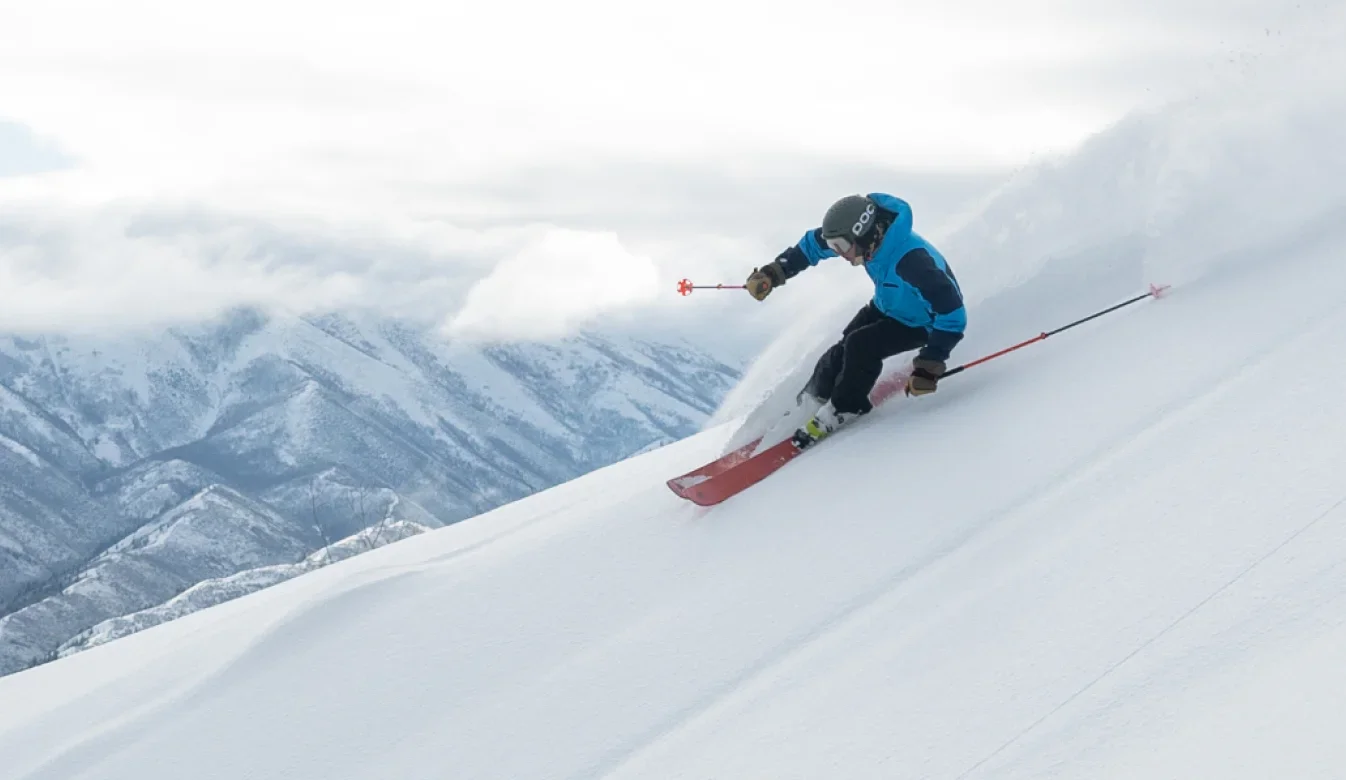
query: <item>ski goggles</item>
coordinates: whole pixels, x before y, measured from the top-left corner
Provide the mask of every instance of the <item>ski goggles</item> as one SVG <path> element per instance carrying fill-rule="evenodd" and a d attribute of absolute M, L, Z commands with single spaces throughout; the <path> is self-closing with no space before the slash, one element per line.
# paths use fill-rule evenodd
<path fill-rule="evenodd" d="M 825 242 L 831 250 L 844 257 L 850 257 L 850 254 L 855 247 L 854 243 L 847 238 L 839 236 L 825 239 Z"/>

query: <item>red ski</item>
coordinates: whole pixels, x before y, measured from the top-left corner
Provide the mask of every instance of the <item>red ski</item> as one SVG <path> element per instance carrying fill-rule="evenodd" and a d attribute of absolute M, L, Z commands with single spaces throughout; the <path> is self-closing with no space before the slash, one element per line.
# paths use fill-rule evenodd
<path fill-rule="evenodd" d="M 669 481 L 670 487 L 675 482 L 682 484 L 694 484 L 698 481 L 716 476 L 730 469 L 751 458 L 753 451 L 761 441 L 760 437 L 748 443 L 693 471 L 684 474 Z"/>
<path fill-rule="evenodd" d="M 791 439 L 786 439 L 722 472 L 710 477 L 675 478 L 668 481 L 668 485 L 675 494 L 701 506 L 711 506 L 719 503 L 760 481 L 803 452 Z"/>
<path fill-rule="evenodd" d="M 677 495 L 701 506 L 709 506 L 717 504 L 762 480 L 804 451 L 790 439 L 786 439 L 756 454 L 751 454 L 761 441 L 760 437 L 697 469 L 669 480 L 665 483 Z M 906 385 L 907 373 L 904 369 L 884 378 L 877 383 L 870 394 L 871 404 L 876 407 L 897 393 Z"/>

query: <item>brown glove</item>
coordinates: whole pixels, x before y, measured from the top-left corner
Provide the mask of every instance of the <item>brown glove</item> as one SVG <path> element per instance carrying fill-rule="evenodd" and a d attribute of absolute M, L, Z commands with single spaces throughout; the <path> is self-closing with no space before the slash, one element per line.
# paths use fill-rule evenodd
<path fill-rule="evenodd" d="M 913 371 L 908 380 L 906 391 L 907 396 L 928 394 L 936 391 L 938 378 L 943 375 L 946 370 L 946 363 L 942 361 L 930 360 L 917 357 L 912 363 Z"/>
<path fill-rule="evenodd" d="M 754 298 L 760 301 L 764 299 L 774 287 L 785 285 L 786 281 L 784 270 L 779 261 L 774 261 L 758 269 L 756 267 L 747 279 L 746 284 L 747 289 Z"/>

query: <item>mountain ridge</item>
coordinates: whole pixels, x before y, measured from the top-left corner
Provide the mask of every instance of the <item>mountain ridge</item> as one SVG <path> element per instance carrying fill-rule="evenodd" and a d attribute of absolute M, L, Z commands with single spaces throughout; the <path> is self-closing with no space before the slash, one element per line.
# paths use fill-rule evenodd
<path fill-rule="evenodd" d="M 257 568 L 296 566 L 325 549 L 373 547 L 351 541 L 375 526 L 395 523 L 403 536 L 458 521 L 697 431 L 742 372 L 740 367 L 685 344 L 590 332 L 547 343 L 464 344 L 445 341 L 426 326 L 365 314 L 281 315 L 241 308 L 215 320 L 148 333 L 79 337 L 0 337 L 0 510 L 0 675 L 80 648 L 79 637 L 105 638 L 135 627 L 134 615 L 180 613 L 183 606 L 152 613 L 203 582 L 223 582 Z"/>

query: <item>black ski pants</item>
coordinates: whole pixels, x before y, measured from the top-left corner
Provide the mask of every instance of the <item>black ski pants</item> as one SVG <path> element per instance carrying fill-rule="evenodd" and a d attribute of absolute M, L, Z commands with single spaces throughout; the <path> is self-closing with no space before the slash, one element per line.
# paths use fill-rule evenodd
<path fill-rule="evenodd" d="M 805 390 L 824 400 L 831 400 L 835 409 L 840 412 L 868 412 L 873 408 L 868 396 L 879 376 L 886 358 L 924 346 L 929 335 L 926 330 L 905 325 L 881 313 L 871 301 L 857 313 L 842 332 L 842 338 L 819 357 Z"/>

